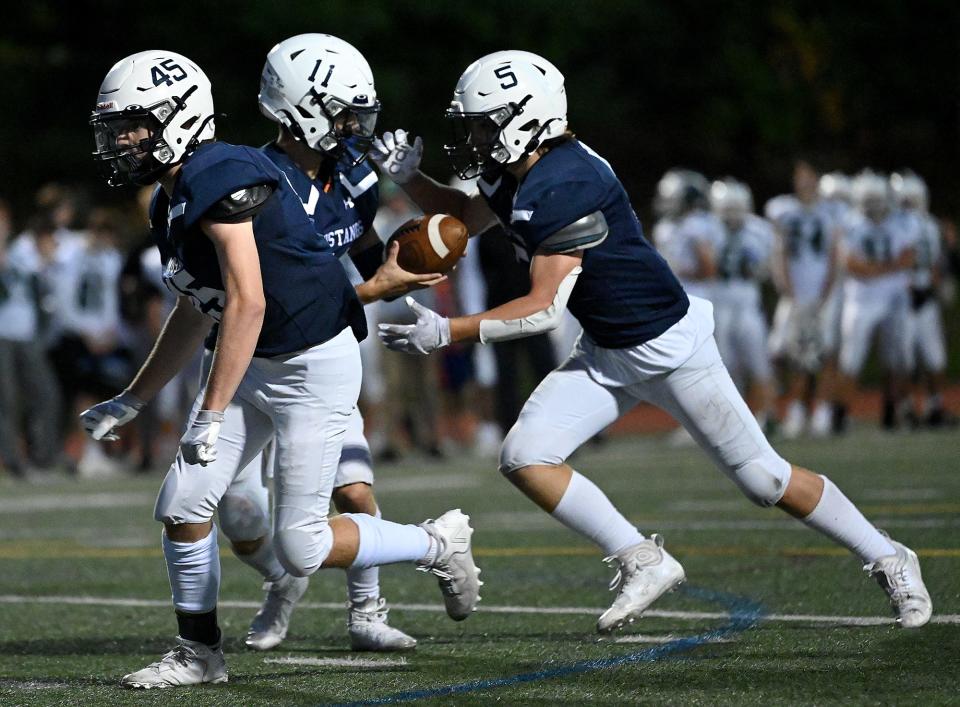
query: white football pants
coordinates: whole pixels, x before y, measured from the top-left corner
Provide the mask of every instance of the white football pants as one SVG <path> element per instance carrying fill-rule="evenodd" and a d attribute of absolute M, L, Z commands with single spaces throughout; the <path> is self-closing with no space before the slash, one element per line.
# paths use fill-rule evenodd
<path fill-rule="evenodd" d="M 328 342 L 295 354 L 271 358 L 253 358 L 234 398 L 226 410 L 217 445 L 217 459 L 206 466 L 188 465 L 179 453 L 163 482 L 155 508 L 155 519 L 168 524 L 201 523 L 211 519 L 225 493 L 234 484 L 258 484 L 262 489 L 260 464 L 250 464 L 273 436 L 276 440 L 274 543 L 279 560 L 290 573 L 303 576 L 318 570 L 333 545 L 328 512 L 344 440 L 357 404 L 361 378 L 361 366 L 357 342 L 349 327 Z M 202 405 L 203 390 L 194 403 L 191 420 Z"/>
<path fill-rule="evenodd" d="M 508 473 L 530 465 L 559 465 L 580 446 L 643 400 L 666 410 L 681 423 L 716 464 L 754 503 L 771 507 L 781 499 L 791 476 L 791 465 L 773 450 L 736 388 L 721 359 L 712 335 L 713 323 L 708 303 L 693 297 L 688 315 L 661 336 L 634 349 L 614 350 L 591 345 L 578 345 L 571 357 L 543 380 L 528 400 L 502 446 L 500 462 L 501 472 Z M 630 360 L 636 361 L 631 372 L 626 366 Z"/>

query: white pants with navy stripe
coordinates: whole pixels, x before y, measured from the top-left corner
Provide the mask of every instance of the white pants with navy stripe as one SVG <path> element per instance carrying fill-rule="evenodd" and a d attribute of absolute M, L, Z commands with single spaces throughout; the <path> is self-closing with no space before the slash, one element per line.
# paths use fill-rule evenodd
<path fill-rule="evenodd" d="M 735 386 L 720 357 L 713 335 L 712 307 L 706 301 L 692 296 L 690 310 L 680 322 L 656 339 L 630 349 L 604 349 L 582 337 L 570 358 L 542 381 L 527 402 L 504 442 L 500 462 L 501 471 L 507 474 L 527 466 L 561 464 L 585 442 L 644 400 L 662 408 L 681 423 L 721 470 L 754 502 L 767 507 L 779 501 L 789 482 L 791 466 L 773 450 Z"/>
<path fill-rule="evenodd" d="M 357 342 L 349 327 L 328 342 L 288 356 L 253 359 L 226 413 L 217 444 L 217 459 L 205 467 L 187 464 L 179 454 L 166 476 L 155 507 L 156 520 L 173 524 L 206 522 L 211 519 L 225 493 L 234 485 L 255 484 L 262 488 L 260 464 L 251 464 L 269 440 L 276 437 L 274 543 L 281 562 L 289 569 L 296 568 L 298 574 L 307 574 L 319 568 L 333 544 L 328 522 L 329 505 L 344 442 L 355 411 L 361 380 L 361 366 Z M 199 392 L 191 416 L 191 420 L 202 403 L 203 391 Z"/>

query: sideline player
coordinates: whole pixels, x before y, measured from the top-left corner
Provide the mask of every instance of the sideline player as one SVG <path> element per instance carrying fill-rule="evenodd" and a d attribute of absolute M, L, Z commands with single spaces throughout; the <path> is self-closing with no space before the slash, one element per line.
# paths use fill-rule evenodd
<path fill-rule="evenodd" d="M 658 182 L 654 206 L 659 219 L 654 228 L 654 244 L 677 277 L 687 293 L 712 301 L 718 273 L 717 257 L 723 244 L 723 228 L 714 214 L 710 212 L 709 183 L 702 174 L 688 169 L 671 169 Z"/>
<path fill-rule="evenodd" d="M 884 427 L 894 427 L 906 413 L 908 398 L 907 379 L 913 367 L 913 346 L 909 297 L 909 284 L 916 257 L 916 249 L 920 226 L 917 220 L 894 208 L 892 191 L 886 177 L 865 169 L 853 179 L 853 198 L 856 208 L 846 224 L 842 259 L 847 275 L 844 285 L 840 358 L 839 399 L 848 408 L 856 391 L 856 381 L 864 365 L 875 333 L 879 331 L 879 349 L 888 374 L 888 387 L 884 412 Z"/>
<path fill-rule="evenodd" d="M 919 235 L 916 245 L 916 260 L 910 284 L 912 346 L 917 365 L 916 373 L 925 379 L 926 389 L 921 392 L 925 402 L 921 421 L 932 427 L 957 424 L 956 418 L 944 409 L 942 392 L 946 384 L 945 376 L 947 356 L 940 304 L 937 291 L 941 283 L 943 262 L 940 229 L 936 219 L 929 213 L 929 197 L 926 182 L 910 170 L 891 175 L 890 182 L 898 206 L 919 220 Z"/>
<path fill-rule="evenodd" d="M 444 278 L 440 275 L 416 275 L 402 270 L 396 263 L 396 249 L 385 259 L 384 245 L 372 225 L 378 206 L 377 174 L 363 161 L 370 141 L 359 135 L 372 135 L 379 108 L 372 73 L 362 54 L 347 42 L 326 34 L 303 34 L 282 41 L 269 52 L 262 73 L 258 100 L 262 114 L 279 124 L 279 136 L 261 150 L 286 175 L 320 238 L 324 239 L 336 257 L 349 256 L 365 281 L 355 288 L 363 304 L 405 293 L 413 286 L 430 286 Z M 271 573 L 274 568 L 261 563 L 261 549 L 270 543 L 270 512 L 268 491 L 259 474 L 245 474 L 243 483 L 233 483 L 221 500 L 219 510 L 220 524 L 239 558 L 263 574 L 267 595 L 245 638 L 246 646 L 264 651 L 278 646 L 286 636 L 293 607 L 306 590 L 309 579 L 287 573 L 278 578 Z M 379 588 L 379 567 L 347 569 L 348 607 L 348 630 L 353 650 L 400 650 L 414 648 L 417 640 L 387 624 L 389 610 Z M 364 421 L 356 406 L 346 431 L 331 498 L 339 513 L 363 513 L 379 517 L 380 510 L 371 490 L 374 480 L 370 447 L 363 433 Z M 357 133 L 348 140 L 334 131 L 334 113 L 351 110 L 360 122 Z M 208 359 L 216 341 L 215 334 L 207 340 Z"/>
<path fill-rule="evenodd" d="M 768 202 L 765 208 L 766 217 L 774 224 L 778 237 L 775 274 L 780 296 L 774 315 L 770 344 L 772 356 L 789 370 L 787 397 L 788 402 L 782 428 L 785 437 L 794 438 L 802 434 L 807 424 L 807 414 L 810 410 L 809 431 L 816 436 L 825 436 L 831 432 L 833 387 L 835 372 L 831 364 L 837 344 L 834 326 L 836 317 L 834 311 L 839 304 L 836 283 L 839 230 L 832 217 L 834 211 L 818 198 L 818 172 L 807 162 L 802 160 L 795 163 L 793 175 L 794 193 L 778 196 Z"/>
<path fill-rule="evenodd" d="M 130 421 L 194 353 L 215 320 L 221 326 L 207 382 L 196 398 L 178 453 L 161 487 L 154 517 L 164 524 L 163 545 L 179 630 L 177 645 L 160 660 L 122 679 L 121 685 L 138 689 L 227 681 L 217 614 L 220 568 L 216 529 L 211 519 L 227 487 L 244 474 L 260 472 L 248 464 L 272 437 L 276 445 L 276 500 L 272 542 L 264 546 L 261 561 L 275 575 L 306 576 L 323 567 L 359 568 L 408 560 L 439 577 L 447 611 L 453 619 L 465 619 L 477 604 L 479 583 L 471 555 L 469 519 L 457 509 L 419 526 L 395 524 L 360 512 L 328 519 L 329 504 L 344 437 L 358 397 L 361 374 L 357 340 L 367 333 L 362 308 L 338 260 L 316 233 L 288 180 L 259 150 L 214 141 L 214 110 L 209 79 L 192 61 L 172 52 L 147 50 L 119 61 L 104 78 L 91 122 L 98 147 L 94 155 L 111 184 L 159 184 L 150 210 L 151 229 L 165 262 L 164 282 L 181 295 L 148 359 L 125 392 L 82 413 L 83 426 L 94 439 L 116 439 L 116 428 Z M 333 115 L 335 132 L 347 137 L 363 122 L 345 105 Z"/>
<path fill-rule="evenodd" d="M 915 553 L 879 532 L 829 479 L 789 463 L 773 450 L 731 380 L 714 343 L 712 306 L 702 298 L 688 297 L 664 261 L 647 242 L 624 189 L 608 163 L 567 131 L 567 107 L 562 75 L 550 62 L 526 52 L 510 51 L 488 55 L 470 65 L 457 84 L 447 115 L 460 137 L 446 149 L 460 177 L 479 175 L 479 195 L 470 198 L 433 180 L 418 171 L 423 142 L 408 143 L 405 133 L 385 134 L 370 153 L 425 211 L 443 211 L 459 216 L 475 234 L 498 219 L 530 256 L 530 293 L 477 315 L 448 319 L 416 304 L 418 319 L 415 325 L 380 324 L 380 336 L 391 349 L 424 355 L 456 341 L 497 342 L 551 329 L 567 305 L 585 329 L 572 356 L 535 389 L 501 448 L 500 469 L 526 496 L 569 528 L 597 544 L 618 570 L 613 586 L 619 591 L 615 602 L 598 620 L 598 631 L 611 631 L 636 618 L 657 598 L 684 580 L 684 568 L 664 550 L 661 536 L 643 537 L 596 485 L 566 464 L 566 458 L 588 439 L 643 400 L 662 406 L 681 422 L 722 471 L 754 502 L 765 507 L 776 505 L 856 554 L 886 591 L 902 627 L 919 627 L 929 620 L 932 608 Z"/>
<path fill-rule="evenodd" d="M 765 431 L 773 425 L 776 390 L 768 348 L 768 330 L 761 299 L 760 284 L 769 274 L 775 236 L 769 222 L 753 213 L 753 198 L 749 188 L 743 183 L 731 178 L 713 182 L 710 193 L 711 208 L 726 230 L 718 262 L 719 277 L 714 289 L 715 338 L 724 363 L 740 390 L 744 390 L 748 379 L 758 423 Z"/>

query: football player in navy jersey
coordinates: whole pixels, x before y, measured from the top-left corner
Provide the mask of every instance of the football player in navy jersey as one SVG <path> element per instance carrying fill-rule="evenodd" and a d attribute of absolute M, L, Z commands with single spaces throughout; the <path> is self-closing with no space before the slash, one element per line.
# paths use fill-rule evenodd
<path fill-rule="evenodd" d="M 372 73 L 362 54 L 347 42 L 327 34 L 304 34 L 282 41 L 269 52 L 262 74 L 258 102 L 264 115 L 279 124 L 279 137 L 261 150 L 282 171 L 299 198 L 318 235 L 338 258 L 348 255 L 366 281 L 355 287 L 359 298 L 365 303 L 406 293 L 411 287 L 431 286 L 444 278 L 441 274 L 416 275 L 397 266 L 397 244 L 385 259 L 384 245 L 372 225 L 378 206 L 377 174 L 364 159 L 379 108 Z M 286 637 L 292 609 L 306 590 L 309 579 L 288 574 L 274 582 L 255 559 L 261 547 L 269 541 L 270 513 L 268 493 L 259 474 L 245 474 L 246 483 L 232 485 L 219 503 L 220 524 L 240 558 L 263 572 L 268 585 L 266 598 L 246 637 L 246 645 L 259 651 L 274 648 Z M 379 567 L 347 569 L 348 600 L 348 630 L 354 650 L 398 650 L 414 648 L 416 640 L 387 624 L 388 608 L 379 591 Z M 359 409 L 355 408 L 347 429 L 331 499 L 339 512 L 378 515 L 379 509 L 372 492 L 373 476 L 371 452 L 363 433 L 364 425 Z M 332 133 L 332 115 L 337 106 L 346 106 L 354 124 L 352 139 L 344 140 Z M 208 357 L 213 348 L 208 337 Z"/>
<path fill-rule="evenodd" d="M 213 104 L 209 79 L 189 59 L 168 51 L 138 52 L 117 63 L 103 80 L 92 120 L 97 146 L 95 156 L 112 184 L 159 182 L 150 211 L 151 230 L 165 263 L 164 282 L 180 296 L 147 360 L 125 392 L 82 413 L 84 427 L 93 439 L 116 439 L 118 427 L 130 421 L 194 353 L 215 320 L 220 326 L 208 377 L 194 404 L 178 452 L 159 493 L 154 517 L 164 525 L 163 546 L 179 630 L 177 645 L 159 661 L 121 679 L 124 687 L 157 688 L 228 680 L 216 614 L 220 569 L 214 513 L 228 489 L 259 469 L 248 464 L 271 438 L 276 441 L 275 508 L 271 540 L 246 559 L 274 582 L 289 574 L 304 577 L 323 567 L 361 568 L 401 561 L 416 561 L 418 569 L 438 575 L 448 614 L 457 621 L 467 617 L 477 604 L 479 582 L 472 558 L 468 517 L 456 509 L 419 526 L 394 524 L 364 513 L 327 517 L 343 440 L 357 401 L 361 375 L 358 342 L 367 332 L 360 302 L 329 245 L 318 237 L 288 179 L 260 150 L 214 141 Z M 331 132 L 344 141 L 361 121 L 348 106 L 327 106 L 334 116 Z"/>
<path fill-rule="evenodd" d="M 594 483 L 571 468 L 565 461 L 580 445 L 643 400 L 659 405 L 681 422 L 722 471 L 757 505 L 780 507 L 858 555 L 887 592 L 902 627 L 919 627 L 929 620 L 932 608 L 915 553 L 876 530 L 830 480 L 787 462 L 773 450 L 731 380 L 714 343 L 712 308 L 707 301 L 686 294 L 664 261 L 646 241 L 626 193 L 608 163 L 569 133 L 563 77 L 548 61 L 526 52 L 510 51 L 488 55 L 470 65 L 459 80 L 447 116 L 459 130 L 459 138 L 446 148 L 460 177 L 479 175 L 479 193 L 469 197 L 439 184 L 418 171 L 423 144 L 400 131 L 375 141 L 371 156 L 426 211 L 451 213 L 465 221 L 471 233 L 480 233 L 496 218 L 530 257 L 531 287 L 529 294 L 480 314 L 449 319 L 411 302 L 419 318 L 414 325 L 380 325 L 380 336 L 391 349 L 425 354 L 457 341 L 497 342 L 553 329 L 566 305 L 585 330 L 569 359 L 544 379 L 527 402 L 501 449 L 500 469 L 524 494 L 568 527 L 597 544 L 618 570 L 614 584 L 618 597 L 598 621 L 598 631 L 611 631 L 638 617 L 655 599 L 685 580 L 683 567 L 664 549 L 661 536 L 643 537 Z"/>

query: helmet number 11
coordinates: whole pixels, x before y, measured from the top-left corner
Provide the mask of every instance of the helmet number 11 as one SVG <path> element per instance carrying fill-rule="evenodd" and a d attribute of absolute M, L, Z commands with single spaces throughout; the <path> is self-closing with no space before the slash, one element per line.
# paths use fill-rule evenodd
<path fill-rule="evenodd" d="M 322 63 L 323 59 L 318 59 L 308 79 L 311 82 L 315 81 L 319 69 Z M 320 84 L 322 87 L 326 88 L 331 77 L 335 65 L 331 64 L 324 78 Z"/>

